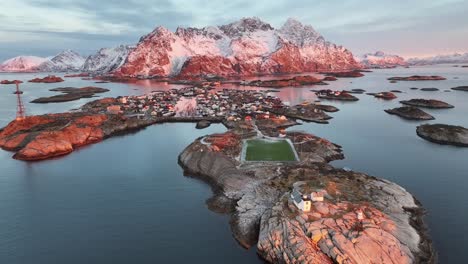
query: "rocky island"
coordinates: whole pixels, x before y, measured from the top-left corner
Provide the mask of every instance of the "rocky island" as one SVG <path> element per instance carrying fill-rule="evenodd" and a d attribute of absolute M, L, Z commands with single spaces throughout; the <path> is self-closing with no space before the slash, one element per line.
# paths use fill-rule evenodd
<path fill-rule="evenodd" d="M 321 99 L 331 100 L 346 101 L 358 101 L 359 99 L 348 92 L 346 91 L 339 91 L 325 90 L 321 90 L 319 91 L 315 91 L 316 95 Z"/>
<path fill-rule="evenodd" d="M 403 77 L 394 77 L 388 78 L 388 80 L 393 81 L 437 81 L 446 80 L 446 78 L 441 76 L 427 76 L 413 75 L 415 76 Z"/>
<path fill-rule="evenodd" d="M 399 102 L 402 104 L 412 106 L 420 107 L 437 109 L 441 109 L 454 108 L 454 106 L 442 101 L 433 99 L 413 99 L 409 100 L 404 100 Z"/>
<path fill-rule="evenodd" d="M 468 92 L 468 86 L 459 86 L 457 87 L 451 88 L 452 90 L 459 91 L 463 91 Z"/>
<path fill-rule="evenodd" d="M 60 77 L 54 75 L 50 75 L 43 78 L 35 78 L 31 80 L 27 81 L 29 82 L 34 83 L 52 83 L 63 82 L 64 80 Z"/>
<path fill-rule="evenodd" d="M 354 70 L 354 71 L 334 72 L 325 72 L 324 74 L 331 77 L 340 78 L 357 78 L 365 76 L 362 72 L 358 70 Z"/>
<path fill-rule="evenodd" d="M 468 147 L 468 129 L 460 126 L 447 125 L 443 124 L 426 124 L 417 127 L 417 135 L 426 140 L 436 143 L 446 145 L 450 145 L 462 147 Z"/>
<path fill-rule="evenodd" d="M 434 120 L 435 118 L 431 115 L 416 107 L 411 106 L 408 106 L 404 107 L 400 107 L 392 109 L 388 109 L 384 111 L 386 112 L 393 115 L 397 115 L 403 118 L 410 120 Z"/>
<path fill-rule="evenodd" d="M 250 126 L 251 130 L 245 129 L 232 129 L 222 134 L 211 135 L 198 139 L 184 150 L 179 157 L 179 163 L 184 169 L 187 175 L 202 179 L 213 187 L 214 196 L 208 200 L 208 206 L 212 210 L 231 214 L 231 226 L 234 236 L 241 245 L 248 248 L 256 245 L 258 254 L 269 263 L 435 263 L 434 253 L 421 217 L 424 211 L 412 195 L 396 184 L 360 173 L 334 168 L 326 163 L 343 157 L 341 147 L 326 140 L 313 135 L 299 132 L 286 132 L 284 139 L 290 141 L 299 158 L 296 162 L 265 161 L 253 162 L 243 162 L 243 142 L 252 137 L 258 137 L 254 126 Z M 313 198 L 310 208 L 299 207 L 304 200 L 297 193 L 310 193 Z"/>
<path fill-rule="evenodd" d="M 322 79 L 317 78 L 313 76 L 297 76 L 290 79 L 267 80 L 261 81 L 263 80 L 257 80 L 249 82 L 242 82 L 241 84 L 249 86 L 265 87 L 274 88 L 278 88 L 295 86 L 316 85 L 326 85 L 326 83 L 324 83 Z"/>
<path fill-rule="evenodd" d="M 374 97 L 386 100 L 392 100 L 397 98 L 397 97 L 394 93 L 390 92 L 382 92 L 378 93 L 372 94 Z"/>
<path fill-rule="evenodd" d="M 17 80 L 11 80 L 13 81 L 6 80 L 2 80 L 0 83 L 1 84 L 7 85 L 12 84 L 19 84 L 23 83 L 23 81 Z"/>
<path fill-rule="evenodd" d="M 32 103 L 55 103 L 73 101 L 78 100 L 82 98 L 89 98 L 94 97 L 96 93 L 102 93 L 110 91 L 104 88 L 94 87 L 89 86 L 89 87 L 76 88 L 72 87 L 63 87 L 51 89 L 48 91 L 61 92 L 62 94 L 49 97 L 41 97 L 30 102 Z"/>

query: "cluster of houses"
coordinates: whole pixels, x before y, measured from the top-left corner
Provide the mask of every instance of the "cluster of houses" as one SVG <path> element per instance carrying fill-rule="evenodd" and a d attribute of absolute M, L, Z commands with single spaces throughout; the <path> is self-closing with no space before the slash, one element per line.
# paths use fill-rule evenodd
<path fill-rule="evenodd" d="M 284 106 L 282 102 L 279 98 L 273 96 L 267 95 L 264 93 L 252 90 L 244 90 L 224 89 L 221 91 L 202 93 L 196 95 L 197 105 L 197 111 L 200 116 L 219 117 L 227 116 L 229 120 L 234 120 L 238 118 L 255 116 L 257 118 L 269 118 L 270 116 L 269 109 L 274 108 L 283 108 Z"/>
<path fill-rule="evenodd" d="M 296 207 L 300 210 L 306 213 L 311 211 L 312 206 L 312 202 L 323 202 L 326 191 L 322 190 L 318 190 L 309 194 L 303 194 L 295 188 L 292 190 L 290 197 Z M 362 210 L 357 210 L 355 211 L 356 215 L 356 218 L 360 221 L 361 221 L 365 218 Z"/>
<path fill-rule="evenodd" d="M 310 212 L 311 208 L 312 202 L 323 202 L 324 200 L 324 195 L 325 191 L 321 190 L 315 191 L 317 192 L 312 192 L 309 194 L 303 194 L 296 189 L 294 189 L 291 194 L 291 198 L 296 207 L 304 212 Z"/>
<path fill-rule="evenodd" d="M 182 99 L 186 99 L 193 100 L 196 104 L 193 111 L 190 115 L 201 117 L 225 117 L 230 121 L 237 121 L 243 119 L 250 119 L 254 118 L 259 119 L 280 118 L 287 119 L 283 116 L 276 116 L 270 113 L 270 109 L 283 109 L 285 106 L 279 98 L 265 93 L 253 90 L 237 90 L 233 89 L 213 90 L 213 86 L 201 87 L 194 86 L 177 89 L 173 89 L 166 91 L 156 91 L 149 94 L 133 96 L 118 97 L 119 104 L 110 106 L 106 109 L 109 113 L 142 116 L 146 118 L 165 117 L 176 115 L 177 109 L 176 105 Z"/>
<path fill-rule="evenodd" d="M 152 117 L 172 116 L 175 115 L 175 104 L 179 101 L 180 97 L 176 90 L 171 90 L 167 91 L 161 91 L 153 92 L 149 94 L 134 96 L 126 96 L 118 98 L 120 105 L 116 106 L 111 106 L 107 108 L 107 111 L 112 113 L 119 112 L 127 114 L 135 114 L 148 115 Z"/>

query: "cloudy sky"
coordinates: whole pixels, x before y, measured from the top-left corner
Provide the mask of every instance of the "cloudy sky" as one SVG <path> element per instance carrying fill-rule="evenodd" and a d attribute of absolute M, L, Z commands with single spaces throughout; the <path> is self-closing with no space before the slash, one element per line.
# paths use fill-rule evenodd
<path fill-rule="evenodd" d="M 289 16 L 313 26 L 330 41 L 343 45 L 358 54 L 380 50 L 408 57 L 457 52 L 468 52 L 468 1 L 464 0 L 336 0 L 254 0 L 233 0 L 227 1 L 205 0 L 126 0 L 0 0 L 0 50 L 0 60 L 19 55 L 51 56 L 64 49 L 73 49 L 87 56 L 102 47 L 136 43 L 141 36 L 149 32 L 155 27 L 161 25 L 173 30 L 180 26 L 194 26 L 219 25 L 231 22 L 243 17 L 256 16 L 276 27 L 281 26 Z"/>

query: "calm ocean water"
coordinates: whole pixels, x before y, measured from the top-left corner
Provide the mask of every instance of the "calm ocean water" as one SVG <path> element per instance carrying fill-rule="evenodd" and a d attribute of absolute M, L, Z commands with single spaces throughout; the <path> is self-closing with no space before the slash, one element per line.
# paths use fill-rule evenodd
<path fill-rule="evenodd" d="M 198 136 L 226 130 L 222 125 L 214 125 L 204 130 L 195 130 L 193 124 L 165 124 L 153 126 L 136 133 L 109 139 L 101 143 L 83 148 L 65 157 L 42 162 L 27 163 L 11 159 L 12 153 L 0 150 L 0 263 L 182 263 L 188 261 L 198 263 L 262 263 L 253 250 L 244 250 L 235 242 L 230 233 L 227 216 L 214 213 L 206 209 L 205 200 L 211 196 L 211 189 L 202 182 L 185 176 L 177 163 L 177 155 Z M 407 69 L 378 70 L 358 79 L 344 79 L 316 88 L 344 89 L 361 88 L 371 92 L 387 91 L 393 89 L 403 90 L 396 101 L 382 101 L 366 95 L 357 95 L 361 100 L 355 103 L 323 102 L 338 106 L 342 111 L 332 114 L 330 125 L 306 124 L 290 129 L 306 131 L 326 138 L 344 147 L 346 159 L 333 164 L 391 180 L 403 186 L 417 197 L 428 211 L 427 220 L 441 263 L 462 263 L 468 239 L 464 235 L 468 230 L 464 220 L 468 217 L 468 149 L 437 145 L 425 141 L 416 136 L 415 129 L 420 122 L 410 122 L 387 114 L 382 110 L 398 106 L 398 100 L 417 98 L 441 99 L 456 106 L 453 110 L 427 110 L 437 118 L 434 122 L 468 126 L 468 93 L 454 91 L 447 93 L 442 90 L 461 85 L 468 85 L 468 69 L 448 66 L 433 66 Z M 147 93 L 153 90 L 172 88 L 176 86 L 149 81 L 142 81 L 136 84 L 97 84 L 76 78 L 57 84 L 22 84 L 23 99 L 28 102 L 38 97 L 53 95 L 48 89 L 65 86 L 80 87 L 92 85 L 112 89 L 105 96 L 112 96 Z M 16 99 L 13 94 L 14 86 L 0 85 L 0 127 L 6 125 L 15 115 Z M 64 111 L 75 108 L 92 99 L 85 99 L 74 102 L 44 105 L 25 103 L 29 115 Z M 447 77 L 447 82 L 401 82 L 393 85 L 386 81 L 387 77 L 414 74 L 435 74 Z M 286 88 L 274 94 L 293 104 L 316 98 L 309 88 Z M 0 74 L 0 79 L 16 79 L 27 80 L 44 74 Z M 412 91 L 410 87 L 438 87 L 440 92 Z"/>

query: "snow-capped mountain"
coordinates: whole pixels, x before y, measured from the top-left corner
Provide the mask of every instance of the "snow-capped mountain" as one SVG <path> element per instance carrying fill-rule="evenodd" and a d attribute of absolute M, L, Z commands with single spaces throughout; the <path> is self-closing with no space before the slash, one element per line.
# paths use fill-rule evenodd
<path fill-rule="evenodd" d="M 134 47 L 130 46 L 121 45 L 113 48 L 104 48 L 100 49 L 97 53 L 88 57 L 85 61 L 81 70 L 85 72 L 106 73 L 114 70 L 120 67 L 125 61 L 130 51 L 134 49 Z"/>
<path fill-rule="evenodd" d="M 7 60 L 0 64 L 0 71 L 7 72 L 32 72 L 37 71 L 37 67 L 41 64 L 48 61 L 48 60 L 49 59 L 40 57 L 32 56 L 19 56 Z"/>
<path fill-rule="evenodd" d="M 362 66 L 355 60 L 352 53 L 344 48 L 327 41 L 310 26 L 305 25 L 291 18 L 279 29 L 275 29 L 270 25 L 257 18 L 245 18 L 235 22 L 220 26 L 211 26 L 203 28 L 178 28 L 174 33 L 163 27 L 158 27 L 147 35 L 142 37 L 134 50 L 130 52 L 125 63 L 114 73 L 118 75 L 129 76 L 179 76 L 184 77 L 200 75 L 250 75 L 260 73 L 285 73 L 356 69 Z"/>
<path fill-rule="evenodd" d="M 66 50 L 61 52 L 49 60 L 40 64 L 37 68 L 38 71 L 45 72 L 62 72 L 79 71 L 82 67 L 86 59 L 76 52 L 70 50 Z"/>
<path fill-rule="evenodd" d="M 408 64 L 405 60 L 405 59 L 397 55 L 393 55 L 385 54 L 385 53 L 381 51 L 377 51 L 376 53 L 371 53 L 365 54 L 362 58 L 358 58 L 358 59 L 365 67 L 370 68 L 391 68 L 399 66 L 407 66 Z"/>
<path fill-rule="evenodd" d="M 441 64 L 447 64 L 464 63 L 468 63 L 468 52 L 466 53 L 458 53 L 446 55 L 440 55 L 431 57 L 419 58 L 412 58 L 407 61 L 412 65 L 420 65 Z"/>

